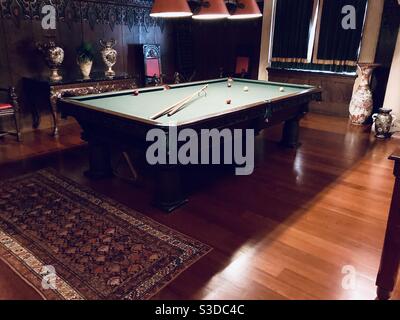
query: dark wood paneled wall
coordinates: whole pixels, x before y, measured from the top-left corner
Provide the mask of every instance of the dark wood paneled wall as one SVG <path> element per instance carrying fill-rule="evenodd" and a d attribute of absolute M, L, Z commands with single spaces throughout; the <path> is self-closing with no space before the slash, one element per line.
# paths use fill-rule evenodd
<path fill-rule="evenodd" d="M 0 86 L 5 86 L 5 87 L 10 83 L 10 79 L 8 69 L 7 49 L 6 51 L 7 45 L 5 39 L 4 25 L 2 19 L 0 19 Z"/>
<path fill-rule="evenodd" d="M 76 63 L 76 48 L 84 41 L 91 42 L 96 50 L 93 72 L 105 70 L 105 68 L 101 58 L 99 40 L 114 38 L 117 42 L 116 49 L 118 53 L 117 63 L 113 69 L 117 72 L 127 72 L 131 74 L 138 74 L 141 70 L 135 70 L 133 66 L 138 65 L 127 60 L 132 57 L 128 52 L 132 45 L 150 43 L 161 44 L 163 72 L 173 77 L 175 56 L 173 45 L 173 29 L 168 22 L 146 25 L 142 22 L 130 27 L 123 23 L 112 26 L 105 23 L 96 23 L 92 28 L 87 20 L 77 19 L 67 22 L 58 19 L 56 30 L 47 31 L 42 28 L 40 19 L 27 19 L 21 16 L 17 24 L 14 18 L 0 17 L 0 85 L 6 86 L 15 85 L 21 98 L 22 120 L 25 131 L 31 128 L 31 113 L 27 99 L 23 94 L 22 77 L 28 77 L 48 74 L 48 69 L 45 64 L 42 56 L 35 47 L 35 43 L 47 41 L 49 36 L 54 37 L 57 44 L 65 50 L 65 58 L 62 68 L 62 74 L 79 74 L 79 69 Z M 42 125 L 51 124 L 45 120 Z"/>
<path fill-rule="evenodd" d="M 258 75 L 259 58 L 262 20 L 259 19 L 255 21 L 226 21 L 222 23 L 195 23 L 194 28 L 194 39 L 196 64 L 196 68 L 201 78 L 211 78 L 219 76 L 219 68 L 222 67 L 225 73 L 232 74 L 235 70 L 236 56 L 248 53 L 250 60 L 250 73 L 252 78 L 256 79 Z"/>
<path fill-rule="evenodd" d="M 192 42 L 193 68 L 196 72 L 196 79 L 201 80 L 219 77 L 220 71 L 222 67 L 225 75 L 233 75 L 235 70 L 236 58 L 239 55 L 250 56 L 250 77 L 257 80 L 258 74 L 259 58 L 261 39 L 262 23 L 262 19 L 242 21 L 232 21 L 228 20 L 220 21 L 210 21 L 202 22 L 188 19 L 190 20 L 175 24 L 175 31 L 179 33 L 179 29 L 186 29 L 187 35 L 192 37 Z M 183 48 L 178 44 L 177 51 Z"/>
<path fill-rule="evenodd" d="M 268 69 L 269 81 L 294 83 L 297 84 L 306 84 L 321 87 L 322 89 L 322 101 L 315 101 L 310 104 L 310 111 L 324 114 L 345 117 L 349 116 L 349 106 L 352 95 L 354 85 L 356 76 L 351 76 L 335 74 L 330 74 L 313 72 L 297 71 L 286 70 Z"/>

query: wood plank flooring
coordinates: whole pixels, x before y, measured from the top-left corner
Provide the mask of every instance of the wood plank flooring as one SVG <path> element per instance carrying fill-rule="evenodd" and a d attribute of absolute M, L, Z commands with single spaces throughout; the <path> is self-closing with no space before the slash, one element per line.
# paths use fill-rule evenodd
<path fill-rule="evenodd" d="M 225 172 L 204 171 L 191 173 L 189 177 L 190 203 L 168 216 L 151 206 L 151 179 L 146 179 L 139 187 L 117 178 L 95 181 L 88 180 L 81 174 L 87 167 L 86 146 L 80 142 L 80 130 L 75 124 L 62 129 L 60 138 L 55 141 L 46 133 L 27 134 L 22 145 L 15 144 L 10 136 L 0 141 L 0 179 L 46 167 L 54 167 L 66 176 L 92 188 L 151 217 L 156 220 L 206 243 L 215 248 L 210 254 L 191 267 L 157 295 L 154 299 L 375 299 L 375 279 L 378 267 L 394 180 L 392 173 L 392 162 L 386 159 L 399 145 L 400 136 L 386 141 L 376 140 L 365 127 L 349 126 L 346 119 L 310 114 L 302 121 L 301 139 L 303 144 L 297 151 L 284 149 L 277 145 L 281 128 L 268 129 L 257 140 L 256 169 L 253 175 L 246 177 L 237 177 Z M 0 299 L 39 298 L 37 294 L 0 261 Z M 344 266 L 352 266 L 356 271 L 356 288 L 347 290 L 342 287 Z M 400 290 L 397 290 L 393 298 L 400 299 Z"/>

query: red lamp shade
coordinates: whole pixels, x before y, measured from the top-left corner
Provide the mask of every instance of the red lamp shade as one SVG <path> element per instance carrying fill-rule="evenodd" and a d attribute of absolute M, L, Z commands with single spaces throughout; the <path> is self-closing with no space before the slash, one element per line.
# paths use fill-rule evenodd
<path fill-rule="evenodd" d="M 237 0 L 238 4 L 233 14 L 229 16 L 229 19 L 249 19 L 262 17 L 262 14 L 260 10 L 258 5 L 255 0 Z"/>
<path fill-rule="evenodd" d="M 188 17 L 193 15 L 188 4 L 187 0 L 155 0 L 150 15 L 151 17 L 160 18 L 171 18 Z"/>
<path fill-rule="evenodd" d="M 208 20 L 221 19 L 229 17 L 229 12 L 225 4 L 224 0 L 204 0 L 206 1 L 202 1 L 202 2 L 199 12 L 194 15 L 193 14 L 193 19 L 204 20 Z"/>

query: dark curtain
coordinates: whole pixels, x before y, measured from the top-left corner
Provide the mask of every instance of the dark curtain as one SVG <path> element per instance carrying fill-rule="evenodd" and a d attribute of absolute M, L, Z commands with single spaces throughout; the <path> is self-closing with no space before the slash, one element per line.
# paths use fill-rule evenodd
<path fill-rule="evenodd" d="M 312 62 L 310 63 L 302 59 L 279 59 L 275 53 L 276 45 L 279 49 L 283 44 L 282 36 L 276 33 L 283 28 L 277 25 L 286 23 L 292 26 L 285 29 L 291 29 L 294 35 L 302 30 L 302 36 L 297 38 L 307 39 L 307 45 L 308 41 L 309 31 L 305 26 L 309 27 L 312 13 L 306 15 L 302 25 L 298 26 L 298 22 L 292 24 L 293 17 L 299 9 L 296 7 L 303 1 L 293 0 L 286 1 L 282 0 L 278 0 L 277 7 L 277 17 L 275 29 L 273 57 L 271 67 L 281 69 L 290 69 L 316 71 L 342 73 L 355 73 L 364 22 L 367 0 L 325 0 L 320 2 L 322 12 L 321 15 L 319 39 L 313 44 L 318 46 L 315 51 Z M 345 30 L 342 26 L 342 21 L 345 16 L 342 12 L 342 8 L 347 5 L 351 5 L 355 7 L 356 11 L 356 29 Z M 285 45 L 288 49 L 292 43 L 296 43 L 293 39 L 294 36 L 289 36 Z M 301 57 L 307 57 L 307 47 L 304 45 Z M 286 21 L 282 18 L 287 15 Z M 312 12 L 312 4 L 310 4 L 311 8 Z"/>
<path fill-rule="evenodd" d="M 314 0 L 278 0 L 276 7 L 275 26 L 272 59 L 273 61 L 282 62 L 306 62 L 310 32 L 310 24 L 312 16 L 313 6 Z"/>
<path fill-rule="evenodd" d="M 317 55 L 317 63 L 339 65 L 355 65 L 358 59 L 359 49 L 364 22 L 367 0 L 324 0 L 323 4 L 319 40 Z M 356 29 L 344 29 L 342 25 L 342 21 L 345 16 L 342 12 L 342 8 L 347 5 L 354 6 L 356 14 Z"/>
<path fill-rule="evenodd" d="M 374 113 L 383 106 L 392 62 L 399 30 L 400 18 L 400 7 L 397 0 L 385 0 L 378 43 L 375 58 L 375 62 L 380 64 L 381 66 L 374 71 L 372 78 L 372 84 L 374 104 Z"/>

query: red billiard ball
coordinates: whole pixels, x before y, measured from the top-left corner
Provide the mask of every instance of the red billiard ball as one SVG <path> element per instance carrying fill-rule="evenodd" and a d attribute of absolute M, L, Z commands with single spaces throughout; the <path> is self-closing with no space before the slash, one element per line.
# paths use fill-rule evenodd
<path fill-rule="evenodd" d="M 232 100 L 231 99 L 227 99 L 229 100 L 226 100 L 226 104 L 231 104 Z"/>
<path fill-rule="evenodd" d="M 138 96 L 139 95 L 139 91 L 138 90 L 134 90 L 133 93 L 134 96 Z"/>

